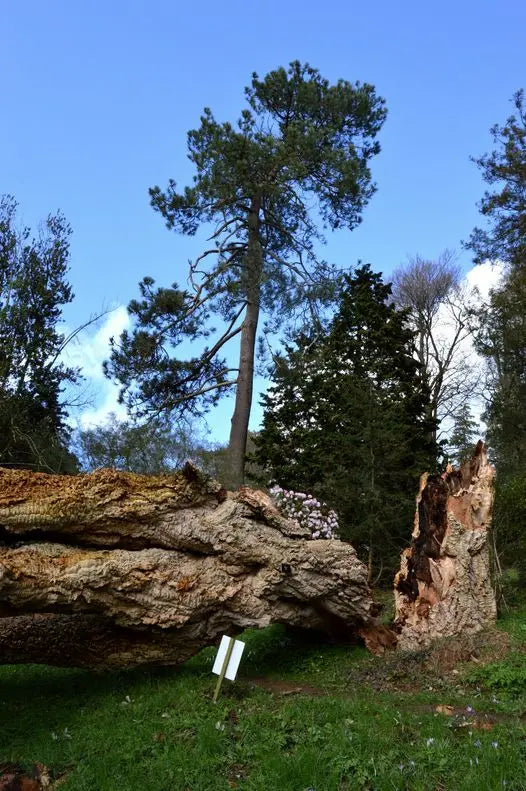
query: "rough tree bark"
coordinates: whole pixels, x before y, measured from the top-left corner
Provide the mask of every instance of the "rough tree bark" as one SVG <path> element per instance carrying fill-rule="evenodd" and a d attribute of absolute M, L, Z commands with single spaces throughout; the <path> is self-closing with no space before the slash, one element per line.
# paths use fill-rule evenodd
<path fill-rule="evenodd" d="M 418 650 L 426 647 L 436 638 L 475 632 L 496 620 L 496 600 L 491 580 L 489 534 L 493 504 L 495 470 L 488 462 L 485 445 L 479 441 L 472 459 L 457 469 L 450 468 L 442 475 L 422 475 L 418 497 L 412 545 L 402 553 L 401 568 L 395 578 L 396 627 L 399 632 L 398 647 L 403 650 Z"/>
<path fill-rule="evenodd" d="M 260 218 L 261 198 L 253 197 L 248 215 L 248 247 L 243 286 L 246 293 L 246 309 L 241 333 L 239 363 L 234 412 L 232 418 L 228 450 L 229 488 L 236 489 L 243 485 L 245 478 L 245 460 L 247 449 L 248 428 L 251 410 L 253 390 L 255 347 L 260 308 L 261 288 L 261 276 L 263 268 L 263 254 L 260 239 Z"/>
<path fill-rule="evenodd" d="M 274 622 L 346 635 L 371 622 L 372 602 L 367 584 L 367 570 L 349 544 L 334 540 L 308 540 L 309 532 L 282 517 L 265 494 L 244 488 L 233 495 L 188 465 L 179 474 L 151 477 L 105 470 L 81 476 L 55 476 L 24 471 L 0 470 L 0 663 L 39 662 L 67 666 L 108 667 L 181 663 L 205 645 L 217 643 L 220 633 L 236 633 L 248 627 L 262 627 Z"/>

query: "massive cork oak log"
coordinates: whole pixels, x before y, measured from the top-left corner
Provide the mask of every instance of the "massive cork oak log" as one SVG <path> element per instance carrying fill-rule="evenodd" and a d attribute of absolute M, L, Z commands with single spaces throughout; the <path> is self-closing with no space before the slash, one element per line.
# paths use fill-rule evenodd
<path fill-rule="evenodd" d="M 443 475 L 422 475 L 417 502 L 412 544 L 402 555 L 401 568 L 395 579 L 396 628 L 399 633 L 398 647 L 403 650 L 417 650 L 427 647 L 434 639 L 478 631 L 496 619 L 496 601 L 490 573 L 490 543 L 489 539 L 494 492 L 495 469 L 488 463 L 485 446 L 479 441 L 472 459 L 458 469 L 449 468 Z"/>
<path fill-rule="evenodd" d="M 65 666 L 120 667 L 147 664 L 164 665 L 181 663 L 203 647 L 218 642 L 219 635 L 277 622 L 346 636 L 371 622 L 372 602 L 367 584 L 367 571 L 350 544 L 335 540 L 309 540 L 309 532 L 281 515 L 264 493 L 245 488 L 237 493 L 228 493 L 189 464 L 180 473 L 151 477 L 106 470 L 72 477 L 0 469 L 0 663 L 39 662 Z"/>

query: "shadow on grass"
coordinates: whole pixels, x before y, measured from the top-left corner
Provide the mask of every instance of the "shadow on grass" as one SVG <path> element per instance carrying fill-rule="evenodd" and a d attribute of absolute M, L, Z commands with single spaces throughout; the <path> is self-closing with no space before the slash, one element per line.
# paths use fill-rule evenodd
<path fill-rule="evenodd" d="M 154 685 L 167 679 L 181 680 L 207 677 L 211 672 L 217 649 L 209 646 L 181 666 L 125 669 L 104 671 L 69 668 L 60 668 L 43 665 L 15 665 L 0 667 L 0 700 L 6 703 L 10 701 L 34 701 L 45 698 L 49 702 L 66 698 L 74 698 L 78 704 L 89 702 L 99 697 L 127 692 L 131 688 Z M 248 630 L 239 636 L 246 646 L 242 661 L 243 675 L 289 672 L 293 670 L 305 671 L 314 660 L 329 659 L 342 653 L 357 659 L 367 656 L 367 652 L 361 646 L 330 643 L 323 635 L 289 628 L 276 624 L 261 630 Z"/>
<path fill-rule="evenodd" d="M 144 668 L 125 670 L 95 671 L 34 665 L 0 666 L 0 758 L 13 760 L 24 754 L 33 755 L 35 760 L 53 760 L 51 740 L 63 738 L 65 728 L 78 734 L 87 733 L 88 721 L 93 729 L 92 749 L 98 749 L 96 731 L 113 726 L 119 729 L 121 721 L 134 722 L 137 728 L 141 723 L 133 719 L 135 710 L 141 721 L 157 720 L 166 709 L 176 716 L 178 710 L 207 707 L 216 681 L 211 673 L 217 648 L 209 647 L 179 667 Z M 238 684 L 225 684 L 224 697 L 234 700 L 250 698 L 259 693 L 244 682 L 256 677 L 293 679 L 299 676 L 315 685 L 328 686 L 342 680 L 342 660 L 353 662 L 352 657 L 360 658 L 366 653 L 363 648 L 329 644 L 323 636 L 274 625 L 262 630 L 250 630 L 239 636 L 246 644 Z M 67 744 L 59 741 L 56 754 L 67 755 Z M 78 753 L 71 757 L 75 762 L 80 757 Z"/>

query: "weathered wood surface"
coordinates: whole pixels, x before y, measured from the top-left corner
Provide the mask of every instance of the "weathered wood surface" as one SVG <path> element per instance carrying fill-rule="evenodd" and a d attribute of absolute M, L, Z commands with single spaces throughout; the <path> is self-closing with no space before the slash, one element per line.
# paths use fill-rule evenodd
<path fill-rule="evenodd" d="M 54 476 L 24 471 L 0 470 L 0 663 L 39 662 L 69 666 L 110 667 L 146 664 L 178 664 L 207 645 L 216 643 L 220 634 L 278 622 L 322 631 L 348 634 L 371 621 L 372 602 L 367 585 L 367 571 L 350 544 L 334 540 L 308 540 L 309 532 L 283 517 L 264 493 L 246 489 L 229 494 L 189 464 L 179 474 L 150 477 L 105 470 L 81 476 Z"/>
<path fill-rule="evenodd" d="M 417 502 L 412 544 L 402 555 L 401 568 L 395 579 L 396 628 L 399 632 L 398 647 L 403 650 L 416 650 L 427 647 L 434 639 L 478 631 L 496 619 L 496 601 L 490 573 L 490 531 L 494 492 L 495 469 L 489 464 L 484 444 L 479 442 L 472 459 L 458 469 L 449 468 L 443 475 L 422 476 Z"/>

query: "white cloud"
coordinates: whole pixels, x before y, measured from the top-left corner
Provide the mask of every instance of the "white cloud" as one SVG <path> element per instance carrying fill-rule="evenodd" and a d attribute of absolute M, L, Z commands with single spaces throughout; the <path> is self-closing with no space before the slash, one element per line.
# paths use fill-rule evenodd
<path fill-rule="evenodd" d="M 108 358 L 110 349 L 110 337 L 118 338 L 122 331 L 129 328 L 130 322 L 125 306 L 119 306 L 98 322 L 98 326 L 87 327 L 65 350 L 64 359 L 68 364 L 81 367 L 84 376 L 95 381 L 105 381 L 102 369 L 102 362 Z"/>
<path fill-rule="evenodd" d="M 503 275 L 503 265 L 499 262 L 494 263 L 487 261 L 482 264 L 475 266 L 466 273 L 465 278 L 467 285 L 471 288 L 477 288 L 483 301 L 487 300 L 489 295 L 489 291 L 498 285 Z"/>
<path fill-rule="evenodd" d="M 108 381 L 106 387 L 107 392 L 104 395 L 103 400 L 98 407 L 90 409 L 83 410 L 76 421 L 81 429 L 84 429 L 106 423 L 110 415 L 114 415 L 120 420 L 126 419 L 127 415 L 126 409 L 123 405 L 118 403 L 118 387 Z"/>
<path fill-rule="evenodd" d="M 122 418 L 126 416 L 126 409 L 118 403 L 118 387 L 104 376 L 102 368 L 103 361 L 109 358 L 111 337 L 117 339 L 123 330 L 130 328 L 130 320 L 125 306 L 118 306 L 94 325 L 81 332 L 65 349 L 62 360 L 68 365 L 80 368 L 84 378 L 89 406 L 83 405 L 71 411 L 70 422 L 83 428 L 104 423 L 111 412 Z"/>

